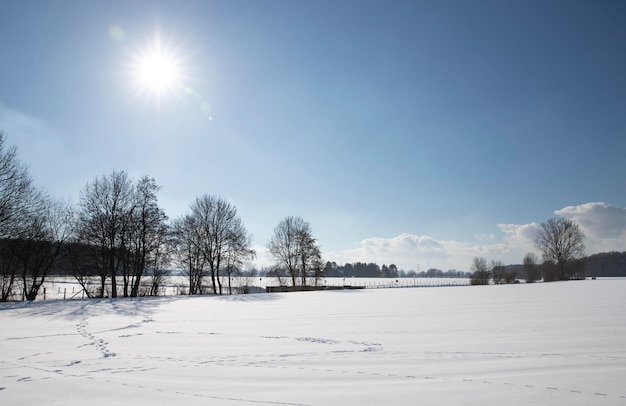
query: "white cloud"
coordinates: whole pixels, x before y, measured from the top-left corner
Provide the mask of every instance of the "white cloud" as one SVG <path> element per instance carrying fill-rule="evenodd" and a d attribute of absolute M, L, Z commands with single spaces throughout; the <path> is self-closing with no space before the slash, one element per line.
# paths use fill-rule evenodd
<path fill-rule="evenodd" d="M 482 242 L 485 241 L 494 241 L 495 239 L 495 235 L 492 233 L 488 233 L 490 234 L 474 234 L 474 238 L 478 241 Z"/>
<path fill-rule="evenodd" d="M 472 258 L 476 256 L 483 256 L 496 259 L 500 259 L 507 252 L 507 248 L 504 244 L 496 243 L 479 245 L 455 240 L 437 240 L 430 236 L 418 235 L 404 233 L 392 238 L 370 238 L 362 241 L 357 248 L 336 252 L 327 253 L 326 257 L 339 263 L 352 262 L 374 262 L 380 265 L 394 263 L 400 268 L 407 270 L 418 270 L 418 265 L 421 270 L 432 268 L 437 268 L 445 270 L 452 269 L 462 270 L 469 268 Z"/>
<path fill-rule="evenodd" d="M 489 260 L 499 260 L 508 264 L 521 263 L 526 252 L 537 252 L 534 244 L 538 223 L 526 224 L 497 224 L 502 235 L 486 234 L 474 234 L 474 242 L 451 240 L 438 240 L 429 236 L 404 233 L 392 238 L 371 238 L 361 241 L 356 248 L 341 251 L 325 253 L 325 258 L 339 263 L 352 262 L 374 262 L 380 265 L 393 263 L 404 270 L 417 269 L 419 263 L 421 271 L 428 268 L 469 270 L 472 258 L 476 256 L 482 256 Z M 582 205 L 566 207 L 555 211 L 556 215 L 575 220 L 585 232 L 586 254 L 610 251 L 626 251 L 626 209 L 604 203 L 588 203 Z"/>
<path fill-rule="evenodd" d="M 509 224 L 499 224 L 498 226 L 504 235 L 503 238 L 504 244 L 511 249 L 521 250 L 525 253 L 535 251 L 534 241 L 539 224 L 537 223 L 532 223 L 523 225 Z"/>
<path fill-rule="evenodd" d="M 626 208 L 615 206 L 601 202 L 595 202 L 574 206 L 569 206 L 555 212 L 556 215 L 571 219 L 577 222 L 581 227 L 585 233 L 586 254 L 611 251 L 626 251 Z"/>

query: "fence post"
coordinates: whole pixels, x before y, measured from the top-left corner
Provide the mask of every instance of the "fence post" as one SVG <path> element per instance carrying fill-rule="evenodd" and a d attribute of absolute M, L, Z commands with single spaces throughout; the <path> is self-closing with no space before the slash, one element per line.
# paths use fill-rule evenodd
<path fill-rule="evenodd" d="M 43 300 L 47 299 L 46 298 L 46 289 L 44 286 L 43 293 Z"/>
<path fill-rule="evenodd" d="M 64 301 L 66 298 L 66 292 L 67 288 L 64 288 Z"/>

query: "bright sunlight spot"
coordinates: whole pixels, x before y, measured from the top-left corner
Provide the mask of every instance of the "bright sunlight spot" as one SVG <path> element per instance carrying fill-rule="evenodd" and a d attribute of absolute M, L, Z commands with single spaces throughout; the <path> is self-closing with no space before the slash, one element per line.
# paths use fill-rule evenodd
<path fill-rule="evenodd" d="M 170 87 L 175 83 L 176 77 L 176 71 L 172 60 L 166 56 L 161 54 L 156 54 L 152 55 L 148 55 L 141 63 L 138 68 L 138 76 L 143 86 L 159 90 Z"/>
<path fill-rule="evenodd" d="M 141 93 L 149 93 L 159 98 L 166 93 L 176 92 L 181 86 L 182 75 L 181 71 L 180 60 L 172 51 L 162 46 L 159 38 L 157 37 L 153 46 L 138 52 L 133 63 L 133 74 L 134 80 L 139 88 Z"/>

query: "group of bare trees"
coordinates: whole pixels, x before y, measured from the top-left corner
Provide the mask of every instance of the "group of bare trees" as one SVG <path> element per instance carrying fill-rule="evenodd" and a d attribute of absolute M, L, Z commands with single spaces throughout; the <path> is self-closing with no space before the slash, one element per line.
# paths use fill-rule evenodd
<path fill-rule="evenodd" d="M 491 260 L 490 266 L 484 257 L 474 257 L 471 265 L 470 282 L 473 285 L 486 285 L 490 283 L 490 278 L 494 284 L 508 283 L 513 283 L 516 279 L 516 272 L 513 270 L 507 269 L 503 262 Z"/>
<path fill-rule="evenodd" d="M 160 189 L 153 178 L 145 176 L 135 182 L 124 172 L 113 171 L 110 175 L 104 175 L 87 184 L 80 194 L 80 199 L 74 222 L 74 242 L 68 246 L 69 263 L 76 278 L 89 296 L 103 297 L 110 288 L 110 297 L 135 297 L 139 295 L 142 279 L 147 273 L 158 278 L 162 269 L 168 260 L 168 240 L 169 232 L 166 215 L 158 205 L 157 193 Z M 100 281 L 97 289 L 90 288 L 94 276 Z"/>
<path fill-rule="evenodd" d="M 226 276 L 229 284 L 227 292 L 232 293 L 231 276 L 240 272 L 244 262 L 255 257 L 255 251 L 251 248 L 252 242 L 252 237 L 247 231 L 234 206 L 225 200 L 214 196 L 205 195 L 196 199 L 191 206 L 191 212 L 175 220 L 172 227 L 172 244 L 174 253 L 178 263 L 189 280 L 189 294 L 200 294 L 205 293 L 205 277 L 210 277 L 210 287 L 214 294 L 223 294 L 222 276 Z"/>
<path fill-rule="evenodd" d="M 542 254 L 543 261 L 540 265 L 538 255 L 529 252 L 524 256 L 523 265 L 526 282 L 531 283 L 543 278 L 545 282 L 558 280 L 585 279 L 585 264 L 582 258 L 584 254 L 584 234 L 580 226 L 570 219 L 560 218 L 553 218 L 541 224 L 538 229 L 535 241 L 535 245 Z M 470 280 L 472 285 L 485 285 L 490 283 L 490 278 L 495 285 L 503 282 L 510 283 L 515 279 L 517 273 L 513 270 L 508 270 L 500 261 L 492 261 L 490 268 L 483 257 L 475 257 L 472 263 Z"/>
<path fill-rule="evenodd" d="M 88 182 L 81 191 L 76 207 L 52 199 L 35 187 L 26 167 L 17 158 L 17 148 L 7 146 L 4 134 L 0 132 L 0 300 L 35 299 L 41 286 L 53 269 L 65 274 L 72 273 L 88 297 L 132 297 L 157 293 L 164 282 L 169 265 L 177 264 L 188 278 L 189 294 L 233 292 L 229 277 L 240 274 L 245 263 L 255 257 L 251 236 L 247 231 L 234 205 L 219 197 L 207 195 L 198 198 L 190 205 L 190 212 L 171 222 L 159 205 L 157 196 L 160 188 L 154 179 L 146 176 L 134 181 L 125 171 L 114 171 Z M 317 279 L 323 272 L 320 249 L 308 223 L 298 217 L 288 217 L 276 227 L 274 236 L 268 244 L 268 249 L 276 261 L 276 268 L 289 274 L 294 286 L 298 283 L 306 285 L 311 277 Z M 221 286 L 224 279 L 228 280 L 228 287 Z"/>
<path fill-rule="evenodd" d="M 299 283 L 302 287 L 307 285 L 307 278 L 313 278 L 316 283 L 324 272 L 324 265 L 322 261 L 320 248 L 316 240 L 312 234 L 312 229 L 309 223 L 298 217 L 289 216 L 284 219 L 278 224 L 274 230 L 274 234 L 267 245 L 267 249 L 276 262 L 276 271 L 285 270 L 290 278 L 292 286 L 296 286 Z M 280 276 L 280 272 L 276 272 L 276 276 Z"/>
<path fill-rule="evenodd" d="M 31 300 L 35 298 L 39 289 L 61 252 L 62 245 L 70 236 L 70 212 L 62 202 L 56 201 L 34 186 L 26 166 L 17 159 L 17 151 L 15 147 L 6 145 L 6 136 L 0 131 L 0 302 L 22 297 Z"/>
<path fill-rule="evenodd" d="M 523 262 L 523 266 L 525 277 L 526 283 L 533 283 L 540 279 L 542 274 L 538 256 L 534 252 L 530 252 L 524 255 Z"/>
<path fill-rule="evenodd" d="M 149 294 L 158 294 L 172 263 L 180 264 L 189 276 L 189 294 L 209 293 L 203 278 L 210 275 L 209 287 L 212 292 L 222 294 L 222 276 L 230 276 L 240 271 L 245 261 L 254 257 L 255 253 L 251 248 L 252 238 L 247 232 L 234 206 L 220 198 L 204 195 L 191 204 L 191 212 L 170 223 L 157 198 L 160 188 L 154 179 L 146 176 L 134 181 L 125 171 L 117 171 L 96 178 L 84 186 L 76 207 L 52 199 L 45 193 L 34 186 L 26 166 L 18 160 L 16 148 L 7 146 L 5 135 L 0 132 L 0 301 L 20 299 L 34 300 L 40 288 L 51 272 L 55 270 L 63 274 L 72 273 L 88 297 L 132 297 Z"/>
<path fill-rule="evenodd" d="M 158 206 L 157 193 L 160 188 L 152 178 L 144 177 L 135 182 L 124 172 L 114 172 L 110 175 L 101 177 L 86 185 L 81 194 L 75 229 L 77 241 L 68 247 L 70 261 L 77 279 L 89 295 L 116 297 L 120 295 L 133 297 L 145 294 L 156 294 L 163 281 L 167 266 L 173 263 L 179 265 L 188 279 L 189 294 L 201 294 L 206 293 L 223 294 L 222 276 L 229 277 L 239 272 L 246 261 L 253 258 L 256 252 L 251 248 L 252 237 L 247 231 L 234 206 L 222 198 L 206 195 L 198 198 L 190 205 L 191 212 L 169 223 L 164 211 Z M 98 290 L 90 290 L 90 284 L 95 275 L 99 281 Z M 141 284 L 146 275 L 149 279 L 149 284 Z M 149 286 L 148 291 L 140 291 L 141 286 Z M 229 278 L 228 293 L 233 293 Z M 120 285 L 123 292 L 118 292 Z"/>

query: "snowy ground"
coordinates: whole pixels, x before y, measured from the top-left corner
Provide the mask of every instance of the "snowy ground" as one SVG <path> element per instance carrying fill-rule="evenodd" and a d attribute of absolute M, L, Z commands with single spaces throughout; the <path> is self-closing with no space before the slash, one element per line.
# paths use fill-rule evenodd
<path fill-rule="evenodd" d="M 231 405 L 391 405 L 519 405 L 524 404 L 577 405 L 626 405 L 626 279 L 523 285 L 389 289 L 242 295 L 226 297 L 182 297 L 57 301 L 0 304 L 0 405 L 136 405 L 140 404 Z"/>

